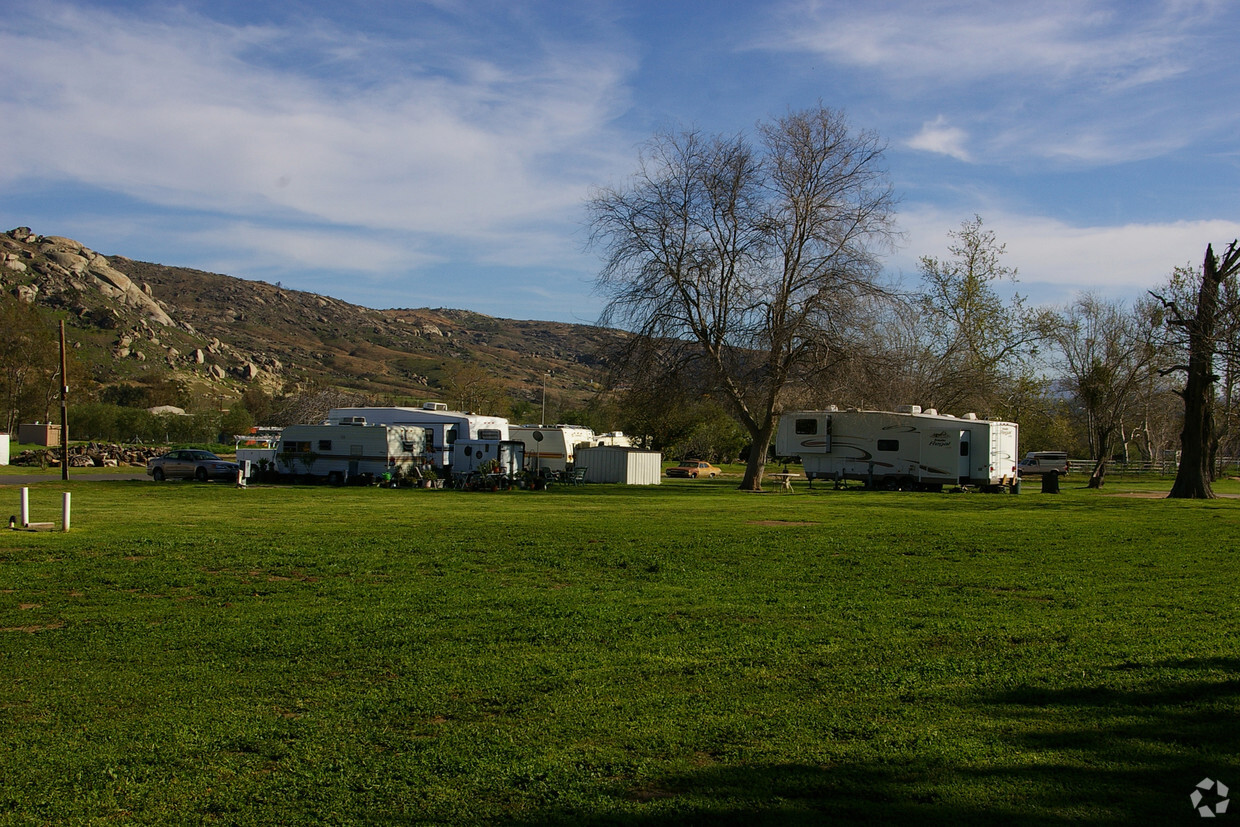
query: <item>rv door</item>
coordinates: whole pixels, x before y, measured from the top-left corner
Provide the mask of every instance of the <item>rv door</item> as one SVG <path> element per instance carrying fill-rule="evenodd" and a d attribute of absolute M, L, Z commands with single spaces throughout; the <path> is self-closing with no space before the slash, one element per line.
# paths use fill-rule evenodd
<path fill-rule="evenodd" d="M 959 430 L 960 455 L 958 473 L 961 484 L 965 484 L 969 481 L 971 472 L 971 459 L 970 450 L 971 446 L 970 442 L 971 432 L 967 430 Z"/>

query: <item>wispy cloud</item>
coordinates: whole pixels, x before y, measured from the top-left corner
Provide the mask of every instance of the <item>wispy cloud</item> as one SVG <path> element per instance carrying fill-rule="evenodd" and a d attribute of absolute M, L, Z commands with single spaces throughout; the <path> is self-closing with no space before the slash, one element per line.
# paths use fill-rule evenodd
<path fill-rule="evenodd" d="M 854 4 L 801 0 L 785 5 L 779 28 L 760 40 L 761 47 L 776 52 L 810 53 L 842 67 L 862 70 L 909 112 L 925 107 L 945 109 L 974 135 L 971 155 L 994 160 L 1040 157 L 1061 162 L 1113 163 L 1151 157 L 1184 146 L 1205 134 L 1221 135 L 1240 128 L 1240 117 L 1234 111 L 1210 114 L 1205 123 L 1180 83 L 1205 82 L 1236 92 L 1240 83 L 1219 69 L 1226 47 L 1217 26 L 1227 7 L 1216 0 L 1151 0 L 1130 3 L 1113 0 L 1055 0 L 1034 4 L 1000 4 L 978 0 L 916 2 L 908 0 Z M 922 142 L 931 146 L 945 137 L 931 131 Z"/>
<path fill-rule="evenodd" d="M 906 142 L 910 148 L 933 153 L 942 154 L 963 161 L 970 161 L 969 155 L 965 147 L 968 136 L 965 130 L 948 125 L 946 117 L 940 114 L 934 121 L 924 123 L 921 130 Z"/>
<path fill-rule="evenodd" d="M 333 225 L 446 235 L 476 243 L 516 232 L 533 222 L 568 220 L 584 196 L 595 148 L 606 143 L 605 125 L 625 99 L 622 81 L 627 59 L 600 44 L 567 44 L 544 38 L 539 52 L 497 62 L 477 42 L 457 53 L 432 43 L 404 44 L 308 24 L 298 28 L 224 25 L 176 10 L 154 18 L 52 4 L 30 19 L 0 32 L 0 71 L 6 78 L 0 97 L 8 153 L 23 163 L 3 165 L 0 178 L 11 182 L 33 175 L 86 184 L 155 204 L 249 215 L 255 222 L 292 216 Z M 330 74 L 307 68 L 332 62 Z M 281 57 L 295 50 L 298 62 Z"/>

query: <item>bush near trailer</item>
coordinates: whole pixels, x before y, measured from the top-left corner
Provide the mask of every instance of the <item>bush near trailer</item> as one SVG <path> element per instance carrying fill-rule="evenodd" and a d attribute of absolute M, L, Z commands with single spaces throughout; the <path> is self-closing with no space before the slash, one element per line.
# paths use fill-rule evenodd
<path fill-rule="evenodd" d="M 1105 495 L 1066 484 L 1061 496 L 934 495 L 802 488 L 793 496 L 737 492 L 730 481 L 648 487 L 584 486 L 486 497 L 381 488 L 156 486 L 143 482 L 73 483 L 74 531 L 66 535 L 9 532 L 0 537 L 5 589 L 0 595 L 1 823 L 648 823 L 1168 823 L 1193 817 L 1189 797 L 1203 777 L 1240 780 L 1240 643 L 1233 554 L 1238 501 L 1162 501 L 1110 493 L 1155 494 L 1153 482 L 1115 483 Z M 32 503 L 62 490 L 51 482 L 31 488 Z"/>

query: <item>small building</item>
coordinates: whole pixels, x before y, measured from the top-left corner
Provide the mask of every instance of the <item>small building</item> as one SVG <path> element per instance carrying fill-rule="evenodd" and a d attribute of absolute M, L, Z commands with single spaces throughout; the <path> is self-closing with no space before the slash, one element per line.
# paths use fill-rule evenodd
<path fill-rule="evenodd" d="M 575 464 L 578 469 L 585 468 L 585 482 L 590 483 L 620 483 L 634 485 L 657 485 L 661 483 L 662 456 L 659 452 L 614 446 L 598 446 L 576 449 Z"/>
<path fill-rule="evenodd" d="M 22 444 L 33 444 L 47 446 L 55 446 L 60 444 L 61 438 L 61 429 L 60 425 L 48 423 L 19 424 L 18 429 L 17 441 Z"/>

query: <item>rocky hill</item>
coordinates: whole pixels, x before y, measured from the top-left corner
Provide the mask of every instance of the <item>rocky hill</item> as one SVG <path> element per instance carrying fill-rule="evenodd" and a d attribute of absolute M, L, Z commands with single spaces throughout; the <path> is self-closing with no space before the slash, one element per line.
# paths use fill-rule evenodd
<path fill-rule="evenodd" d="M 547 390 L 563 405 L 578 405 L 590 396 L 601 377 L 602 355 L 620 334 L 587 325 L 505 320 L 457 309 L 369 309 L 328 297 L 229 276 L 102 255 L 67 237 L 37 235 L 23 226 L 0 236 L 0 289 L 66 319 L 67 338 L 93 381 L 102 386 L 133 382 L 162 372 L 190 383 L 200 397 L 225 401 L 256 385 L 272 393 L 290 393 L 302 387 L 328 385 L 363 394 L 375 400 L 407 403 L 437 399 L 452 402 L 449 389 L 464 365 L 479 367 L 515 398 L 538 402 L 547 373 Z"/>

